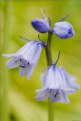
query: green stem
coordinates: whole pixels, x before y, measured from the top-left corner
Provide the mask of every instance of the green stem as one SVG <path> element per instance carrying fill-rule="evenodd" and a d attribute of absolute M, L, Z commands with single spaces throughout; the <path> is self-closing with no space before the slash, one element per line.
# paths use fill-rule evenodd
<path fill-rule="evenodd" d="M 48 32 L 48 38 L 47 43 L 46 54 L 47 64 L 48 66 L 52 64 L 52 60 L 51 51 L 51 45 L 52 33 Z"/>
<path fill-rule="evenodd" d="M 44 50 L 46 50 L 46 54 L 47 64 L 48 66 L 52 64 L 52 60 L 51 51 L 51 47 L 52 33 L 50 32 L 48 32 L 48 37 L 47 44 L 47 48 Z M 48 121 L 54 121 L 54 111 L 53 102 L 52 104 L 48 98 Z"/>
<path fill-rule="evenodd" d="M 54 121 L 54 109 L 53 102 L 52 104 L 48 98 L 48 121 Z"/>
<path fill-rule="evenodd" d="M 9 101 L 8 103 L 9 99 L 9 74 L 8 70 L 5 66 L 6 59 L 2 57 L 2 67 L 3 65 L 2 70 L 2 121 L 9 121 Z M 9 0 L 5 0 L 4 7 L 4 44 L 3 42 L 4 46 L 3 44 L 3 50 L 1 51 L 5 52 L 6 51 L 7 52 L 8 51 L 9 43 Z"/>

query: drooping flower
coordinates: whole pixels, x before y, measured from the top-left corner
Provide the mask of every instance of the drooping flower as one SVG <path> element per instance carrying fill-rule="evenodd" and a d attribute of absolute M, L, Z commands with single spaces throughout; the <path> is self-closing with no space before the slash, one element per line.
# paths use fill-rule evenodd
<path fill-rule="evenodd" d="M 71 37 L 75 35 L 75 33 L 73 27 L 70 23 L 62 21 L 55 23 L 53 29 L 52 28 L 53 33 L 57 35 L 59 37 L 63 39 Z"/>
<path fill-rule="evenodd" d="M 42 19 L 43 18 L 39 19 L 41 18 L 38 18 L 34 19 L 31 23 L 33 27 L 33 28 L 41 33 L 45 33 L 49 31 L 50 27 L 48 23 L 47 24 L 46 20 Z"/>
<path fill-rule="evenodd" d="M 63 67 L 57 67 L 54 65 L 52 65 L 48 67 L 46 71 L 42 76 L 42 79 L 43 85 L 42 89 L 37 90 L 38 95 L 36 97 L 37 100 L 43 100 L 48 97 L 49 99 L 50 97 L 50 101 L 52 102 L 56 102 L 60 101 L 58 102 L 68 103 L 70 102 L 67 96 L 67 94 L 70 94 L 75 92 L 79 87 L 79 85 L 75 82 L 76 78 L 76 77 L 71 75 L 64 70 Z"/>
<path fill-rule="evenodd" d="M 46 47 L 45 46 L 44 42 L 40 41 L 34 41 L 32 40 L 30 41 L 26 44 L 17 52 L 13 54 L 3 54 L 3 56 L 8 57 L 12 58 L 11 59 L 7 61 L 6 66 L 9 68 L 15 68 L 20 67 L 19 74 L 20 72 L 20 76 L 22 76 L 27 75 L 28 79 L 30 79 L 32 73 L 39 59 L 42 48 L 42 46 Z"/>

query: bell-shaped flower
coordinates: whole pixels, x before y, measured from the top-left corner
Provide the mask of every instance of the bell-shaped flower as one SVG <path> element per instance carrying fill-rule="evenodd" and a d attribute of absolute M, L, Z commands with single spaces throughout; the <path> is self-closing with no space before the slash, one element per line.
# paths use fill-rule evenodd
<path fill-rule="evenodd" d="M 46 20 L 38 18 L 34 19 L 31 23 L 34 29 L 41 33 L 45 33 L 49 31 L 50 27 L 48 23 L 47 24 Z"/>
<path fill-rule="evenodd" d="M 73 27 L 70 23 L 62 21 L 55 23 L 53 28 L 52 31 L 52 32 L 58 36 L 59 37 L 63 39 L 71 37 L 75 35 L 75 33 Z"/>
<path fill-rule="evenodd" d="M 37 90 L 38 95 L 36 97 L 37 100 L 42 100 L 48 97 L 49 99 L 50 97 L 50 101 L 53 102 L 59 102 L 57 101 L 65 103 L 69 103 L 69 98 L 68 100 L 67 94 L 70 94 L 74 92 L 78 89 L 79 89 L 79 85 L 75 82 L 76 78 L 76 77 L 71 75 L 64 70 L 63 67 L 57 67 L 54 65 L 52 65 L 48 67 L 46 71 L 42 76 L 42 81 L 43 85 L 42 89 Z"/>
<path fill-rule="evenodd" d="M 17 52 L 13 54 L 3 54 L 3 56 L 8 57 L 12 58 L 11 59 L 7 61 L 6 66 L 9 68 L 15 68 L 20 67 L 19 74 L 20 72 L 20 76 L 28 75 L 27 76 L 29 80 L 30 78 L 32 73 L 39 59 L 42 48 L 42 46 L 46 46 L 44 44 L 44 42 L 40 41 L 34 41 L 32 40 L 30 41 L 26 44 Z"/>

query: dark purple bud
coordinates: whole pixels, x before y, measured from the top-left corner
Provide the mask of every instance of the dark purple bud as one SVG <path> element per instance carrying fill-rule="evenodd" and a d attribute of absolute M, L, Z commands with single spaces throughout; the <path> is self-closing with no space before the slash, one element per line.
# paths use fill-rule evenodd
<path fill-rule="evenodd" d="M 62 22 L 64 21 L 60 22 L 57 22 L 54 26 L 52 30 L 52 32 L 58 36 L 59 37 L 63 39 L 71 37 L 75 35 L 75 33 L 73 27 L 70 23 L 66 22 Z"/>
<path fill-rule="evenodd" d="M 50 27 L 48 23 L 43 19 L 35 18 L 37 19 L 34 19 L 31 23 L 34 29 L 40 32 L 41 33 L 45 33 L 49 31 Z"/>

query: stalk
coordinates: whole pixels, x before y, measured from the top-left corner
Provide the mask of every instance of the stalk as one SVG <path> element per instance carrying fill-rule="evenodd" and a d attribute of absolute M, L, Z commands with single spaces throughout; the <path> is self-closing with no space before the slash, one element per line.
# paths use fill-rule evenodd
<path fill-rule="evenodd" d="M 52 64 L 52 60 L 51 49 L 51 45 L 52 35 L 53 35 L 49 30 L 48 34 L 47 47 L 45 50 L 46 50 L 46 53 L 47 65 L 48 66 Z M 48 98 L 48 121 L 54 121 L 54 111 L 53 102 L 52 104 Z"/>

